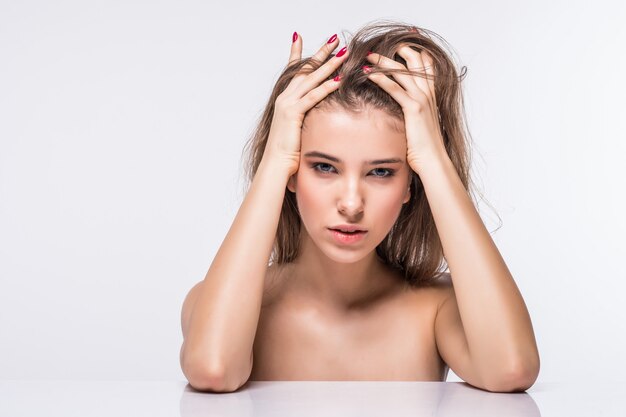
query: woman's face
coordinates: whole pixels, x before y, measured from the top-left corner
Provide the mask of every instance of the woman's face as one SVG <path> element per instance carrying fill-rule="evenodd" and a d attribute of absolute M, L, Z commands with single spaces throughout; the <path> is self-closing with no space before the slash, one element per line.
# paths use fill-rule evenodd
<path fill-rule="evenodd" d="M 311 240 L 330 258 L 338 262 L 354 263 L 369 254 L 386 236 L 398 217 L 403 204 L 409 201 L 410 168 L 406 161 L 407 148 L 404 127 L 400 121 L 379 110 L 369 109 L 358 115 L 335 107 L 323 110 L 313 109 L 307 113 L 301 135 L 301 152 L 299 169 L 289 181 L 288 189 L 295 194 L 303 225 Z M 352 225 L 366 231 L 358 237 L 337 233 L 330 229 L 340 225 Z"/>

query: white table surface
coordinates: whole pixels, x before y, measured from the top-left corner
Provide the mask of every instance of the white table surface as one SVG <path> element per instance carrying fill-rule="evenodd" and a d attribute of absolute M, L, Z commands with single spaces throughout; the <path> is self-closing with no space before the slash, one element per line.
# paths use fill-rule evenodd
<path fill-rule="evenodd" d="M 318 417 L 341 416 L 408 416 L 415 417 L 438 416 L 479 416 L 483 417 L 542 416 L 592 417 L 599 416 L 626 416 L 626 382 L 609 382 L 597 383 L 571 382 L 537 383 L 524 393 L 490 393 L 461 382 L 313 381 L 250 382 L 235 393 L 207 393 L 195 391 L 184 381 L 36 381 L 2 380 L 0 384 L 0 417 L 39 416 L 108 416 L 164 416 L 201 417 L 216 416 L 313 416 Z"/>

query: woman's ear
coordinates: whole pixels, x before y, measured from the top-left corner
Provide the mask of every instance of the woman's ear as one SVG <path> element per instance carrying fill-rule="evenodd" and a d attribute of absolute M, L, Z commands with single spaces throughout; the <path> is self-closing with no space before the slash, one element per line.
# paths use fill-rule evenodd
<path fill-rule="evenodd" d="M 295 193 L 296 173 L 289 178 L 287 185 L 288 190 L 293 193 Z"/>
<path fill-rule="evenodd" d="M 411 197 L 411 186 L 413 182 L 413 178 L 411 174 L 409 177 L 409 183 L 407 187 L 406 193 L 403 202 L 403 204 L 407 203 L 410 199 Z"/>
<path fill-rule="evenodd" d="M 411 187 L 409 183 L 409 186 L 407 188 L 404 200 L 403 199 L 403 204 L 407 203 L 410 200 L 411 196 Z"/>

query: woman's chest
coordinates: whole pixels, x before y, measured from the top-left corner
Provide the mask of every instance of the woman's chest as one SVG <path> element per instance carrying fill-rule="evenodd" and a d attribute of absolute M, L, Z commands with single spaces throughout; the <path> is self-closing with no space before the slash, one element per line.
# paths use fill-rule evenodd
<path fill-rule="evenodd" d="M 434 318 L 436 310 L 431 303 L 423 303 L 423 298 L 413 297 L 351 315 L 339 317 L 311 304 L 283 303 L 262 309 L 254 343 L 253 358 L 253 368 L 249 380 L 361 380 L 445 381 L 447 370 L 437 351 L 434 335 Z"/>

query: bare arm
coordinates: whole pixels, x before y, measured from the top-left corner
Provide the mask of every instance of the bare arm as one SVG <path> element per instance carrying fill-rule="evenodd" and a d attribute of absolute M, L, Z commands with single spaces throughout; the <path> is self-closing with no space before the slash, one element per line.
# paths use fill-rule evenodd
<path fill-rule="evenodd" d="M 435 324 L 437 344 L 443 358 L 457 374 L 469 383 L 483 389 L 506 392 L 529 389 L 539 374 L 540 360 L 530 316 L 520 292 L 506 265 L 466 192 L 450 160 L 443 158 L 434 161 L 420 173 L 450 270 L 452 285 L 448 298 L 440 305 Z"/>
<path fill-rule="evenodd" d="M 260 313 L 265 276 L 277 227 L 289 173 L 284 165 L 263 160 L 236 216 L 203 281 L 191 290 L 184 303 L 182 321 L 184 340 L 181 352 L 181 366 L 191 385 L 202 390 L 233 390 L 244 384 L 249 377 L 252 367 L 252 349 Z"/>

